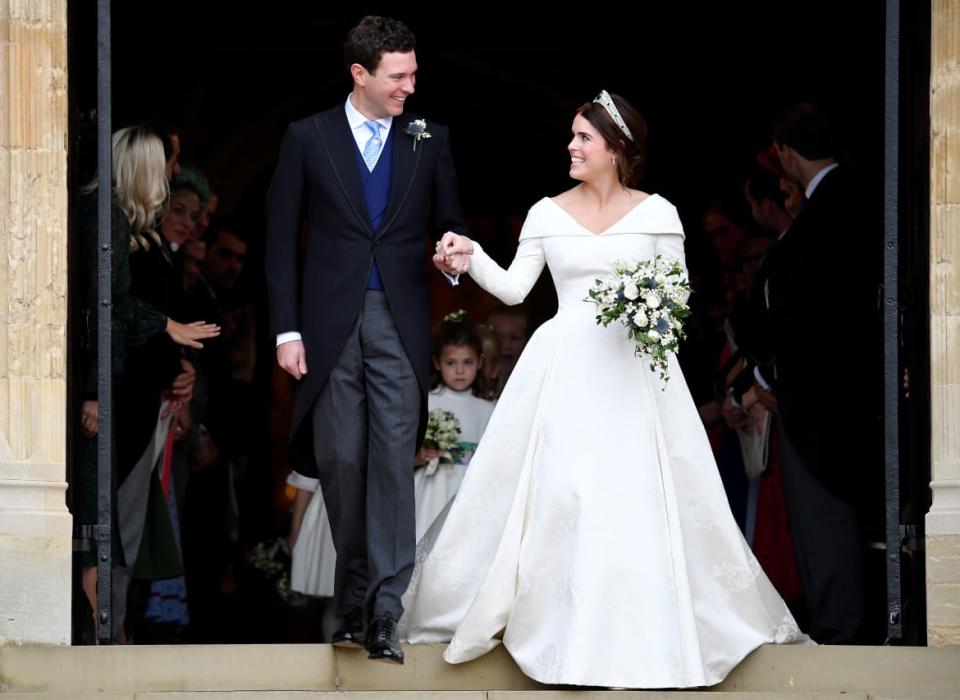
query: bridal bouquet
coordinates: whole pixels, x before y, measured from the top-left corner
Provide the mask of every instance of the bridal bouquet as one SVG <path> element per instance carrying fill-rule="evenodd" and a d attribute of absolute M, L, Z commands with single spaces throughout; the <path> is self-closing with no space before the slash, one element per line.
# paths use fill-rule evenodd
<path fill-rule="evenodd" d="M 454 451 L 459 448 L 459 437 L 461 430 L 460 422 L 453 413 L 440 409 L 434 409 L 429 412 L 426 432 L 423 446 L 440 451 L 440 457 L 432 459 L 426 467 L 428 476 L 435 471 L 441 460 L 455 462 Z"/>
<path fill-rule="evenodd" d="M 629 336 L 636 344 L 636 354 L 649 360 L 651 369 L 658 372 L 662 379 L 668 380 L 668 355 L 677 351 L 679 341 L 685 336 L 681 321 L 691 313 L 687 303 L 691 290 L 685 271 L 678 261 L 665 261 L 658 255 L 655 259 L 636 263 L 627 263 L 621 260 L 615 261 L 613 275 L 603 280 L 597 279 L 594 287 L 589 290 L 589 300 L 597 304 L 597 323 L 605 327 L 616 321 L 627 327 Z"/>

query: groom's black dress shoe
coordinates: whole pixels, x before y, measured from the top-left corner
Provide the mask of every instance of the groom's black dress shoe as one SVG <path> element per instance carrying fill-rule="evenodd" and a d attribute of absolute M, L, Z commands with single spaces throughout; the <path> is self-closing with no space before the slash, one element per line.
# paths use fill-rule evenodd
<path fill-rule="evenodd" d="M 389 612 L 382 616 L 374 618 L 367 631 L 366 647 L 369 659 L 385 661 L 400 664 L 404 664 L 404 655 L 399 642 L 397 622 Z"/>
<path fill-rule="evenodd" d="M 363 641 L 364 637 L 363 612 L 362 608 L 355 606 L 350 608 L 341 625 L 334 633 L 331 641 L 334 646 L 364 646 Z"/>

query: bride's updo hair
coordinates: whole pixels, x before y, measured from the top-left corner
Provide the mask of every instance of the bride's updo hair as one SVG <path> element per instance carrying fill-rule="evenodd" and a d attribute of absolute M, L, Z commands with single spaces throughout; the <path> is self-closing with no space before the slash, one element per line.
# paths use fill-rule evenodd
<path fill-rule="evenodd" d="M 619 181 L 625 186 L 632 187 L 638 186 L 642 179 L 646 155 L 647 126 L 644 118 L 633 106 L 622 97 L 616 94 L 609 95 L 633 138 L 629 138 L 617 124 L 611 115 L 601 103 L 596 101 L 585 103 L 578 108 L 576 113 L 589 121 L 603 137 L 609 148 L 614 150 Z"/>

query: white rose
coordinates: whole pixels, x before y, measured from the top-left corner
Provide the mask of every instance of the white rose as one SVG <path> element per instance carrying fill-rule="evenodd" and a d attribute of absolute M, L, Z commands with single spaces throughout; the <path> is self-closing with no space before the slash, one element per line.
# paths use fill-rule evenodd
<path fill-rule="evenodd" d="M 660 302 L 659 297 L 655 294 L 648 294 L 645 298 L 645 302 L 647 306 L 651 309 L 655 309 L 660 306 Z"/>
<path fill-rule="evenodd" d="M 624 286 L 623 293 L 625 298 L 630 300 L 634 300 L 638 298 L 640 294 L 639 288 L 632 282 L 627 282 Z"/>
<path fill-rule="evenodd" d="M 654 276 L 654 280 L 659 287 L 665 285 L 667 280 L 665 274 L 659 273 Z"/>
<path fill-rule="evenodd" d="M 636 313 L 633 317 L 633 321 L 638 327 L 642 327 L 648 323 L 648 319 L 645 313 L 641 310 Z"/>
<path fill-rule="evenodd" d="M 660 334 L 655 330 L 650 330 L 647 334 L 648 339 L 652 341 L 658 341 L 660 338 Z"/>

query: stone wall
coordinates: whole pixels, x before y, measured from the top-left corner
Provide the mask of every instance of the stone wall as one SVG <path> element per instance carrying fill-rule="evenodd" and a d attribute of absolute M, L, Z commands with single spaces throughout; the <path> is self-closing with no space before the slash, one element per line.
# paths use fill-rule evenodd
<path fill-rule="evenodd" d="M 931 442 L 933 503 L 926 520 L 928 643 L 935 646 L 960 645 L 960 0 L 932 0 L 931 105 L 931 223 L 930 240 L 931 392 Z"/>
<path fill-rule="evenodd" d="M 0 643 L 70 643 L 71 579 L 71 517 L 65 506 L 66 324 L 67 292 L 67 32 L 66 0 L 0 0 L 0 614 Z"/>

